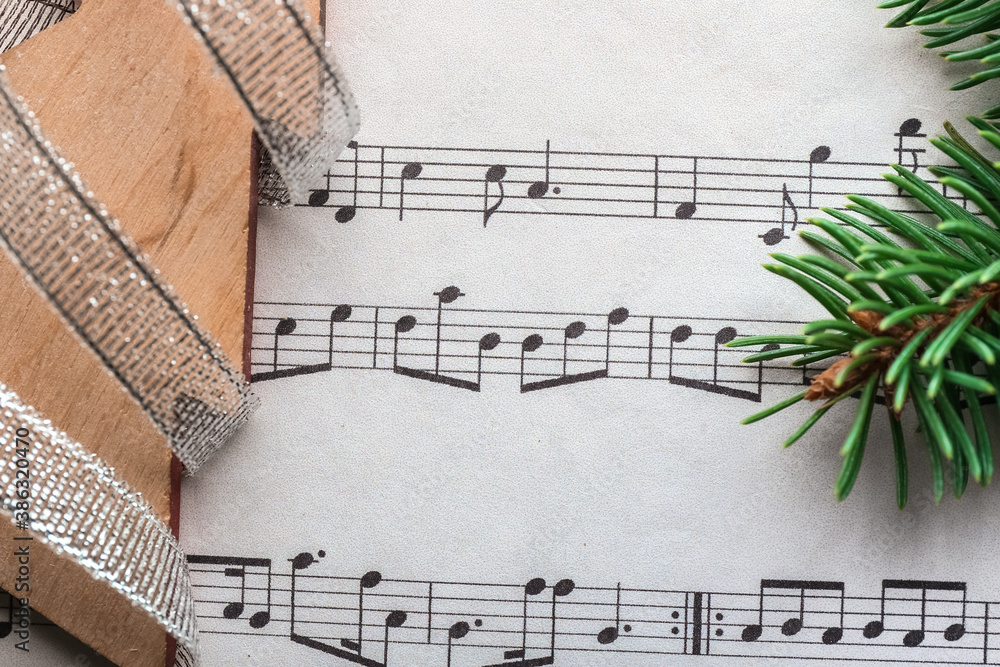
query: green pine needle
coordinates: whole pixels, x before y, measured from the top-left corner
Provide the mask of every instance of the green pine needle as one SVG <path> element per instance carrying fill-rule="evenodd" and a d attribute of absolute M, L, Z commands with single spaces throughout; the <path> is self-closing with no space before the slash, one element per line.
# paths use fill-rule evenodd
<path fill-rule="evenodd" d="M 1000 59 L 1000 42 L 992 31 L 1000 29 L 1000 2 L 993 0 L 894 0 L 879 4 L 880 8 L 905 8 L 888 22 L 886 27 L 897 28 L 909 25 L 923 27 L 922 34 L 932 39 L 924 45 L 928 48 L 936 48 L 953 44 L 969 38 L 979 37 L 985 41 L 941 53 L 941 55 L 951 61 L 980 61 L 982 69 L 955 84 L 951 89 L 960 90 L 976 86 L 1000 76 L 1000 67 L 994 66 Z M 991 118 L 1000 113 L 1000 106 L 983 114 L 984 118 Z"/>
<path fill-rule="evenodd" d="M 727 345 L 760 349 L 743 361 L 757 364 L 788 357 L 794 367 L 837 358 L 802 391 L 742 421 L 748 425 L 804 402 L 822 402 L 784 442 L 785 448 L 802 438 L 835 404 L 847 400 L 855 415 L 841 448 L 842 466 L 834 485 L 835 498 L 846 499 L 860 473 L 875 403 L 886 404 L 895 463 L 896 503 L 901 510 L 908 501 L 909 477 L 903 414 L 911 405 L 929 454 L 932 493 L 937 503 L 943 498 L 946 464 L 956 497 L 963 495 L 970 477 L 985 486 L 993 476 L 992 442 L 982 406 L 987 400 L 994 402 L 1000 382 L 1000 187 L 1000 171 L 948 125 L 948 136 L 932 140 L 956 165 L 930 169 L 942 185 L 934 185 L 898 166 L 885 178 L 927 209 L 926 221 L 894 212 L 867 197 L 850 196 L 850 212 L 824 210 L 831 218 L 808 221 L 823 233 L 803 229 L 800 235 L 822 254 L 793 256 L 776 252 L 765 269 L 798 285 L 832 316 L 806 324 L 800 335 L 770 335 L 736 339 Z M 975 207 L 971 213 L 941 193 L 945 187 Z M 913 17 L 925 16 L 934 6 L 944 13 L 944 3 L 923 3 Z M 983 133 L 991 133 L 992 126 L 976 118 L 972 124 Z M 992 0 L 983 7 L 996 8 L 996 20 L 1000 28 L 1000 0 Z M 1000 45 L 989 53 L 1000 55 Z M 872 226 L 885 226 L 888 234 Z"/>

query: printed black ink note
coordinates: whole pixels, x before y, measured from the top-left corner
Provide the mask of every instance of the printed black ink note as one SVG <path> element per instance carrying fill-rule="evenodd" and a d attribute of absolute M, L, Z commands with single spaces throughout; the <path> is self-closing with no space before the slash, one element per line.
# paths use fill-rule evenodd
<path fill-rule="evenodd" d="M 765 579 L 760 583 L 759 615 L 757 624 L 749 625 L 744 628 L 741 635 L 743 642 L 752 642 L 760 639 L 764 632 L 764 614 L 771 595 L 770 591 L 794 590 L 798 592 L 798 611 L 786 619 L 780 626 L 780 631 L 783 636 L 790 637 L 797 635 L 805 626 L 807 603 L 816 592 L 831 591 L 839 594 L 840 607 L 838 624 L 826 627 L 821 635 L 822 644 L 836 644 L 842 639 L 844 630 L 844 582 Z"/>
<path fill-rule="evenodd" d="M 965 582 L 954 582 L 915 580 L 884 580 L 882 584 L 880 619 L 869 621 L 864 627 L 863 634 L 866 639 L 874 639 L 880 637 L 886 630 L 886 618 L 896 616 L 890 612 L 887 615 L 886 608 L 887 599 L 890 603 L 909 599 L 888 597 L 889 591 L 919 591 L 919 628 L 908 627 L 902 639 L 903 646 L 913 647 L 921 645 L 927 636 L 927 619 L 930 607 L 932 616 L 948 618 L 948 610 L 952 610 L 952 622 L 943 630 L 942 635 L 947 642 L 956 642 L 966 634 L 966 621 L 967 591 Z M 938 599 L 928 600 L 928 593 L 933 591 L 961 593 L 961 600 Z M 905 614 L 904 618 L 911 619 L 915 614 Z M 954 609 L 958 604 L 961 609 Z"/>
<path fill-rule="evenodd" d="M 487 170 L 484 181 L 483 220 L 483 226 L 486 227 L 490 217 L 502 206 L 504 199 L 504 193 L 503 180 L 506 176 L 508 170 L 502 165 L 493 165 Z M 490 204 L 490 184 L 496 184 L 499 194 L 494 204 Z"/>

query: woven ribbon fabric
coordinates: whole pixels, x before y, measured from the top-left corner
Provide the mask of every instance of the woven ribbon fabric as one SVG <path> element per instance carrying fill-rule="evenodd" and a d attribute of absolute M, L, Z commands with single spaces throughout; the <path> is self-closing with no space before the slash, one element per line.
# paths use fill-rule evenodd
<path fill-rule="evenodd" d="M 83 344 L 93 352 L 163 434 L 189 473 L 195 471 L 247 418 L 255 403 L 246 382 L 102 205 L 95 199 L 73 168 L 44 137 L 32 114 L 12 91 L 0 65 L 0 244 Z M 36 538 L 72 559 L 142 608 L 177 639 L 176 667 L 191 667 L 198 662 L 193 603 L 185 560 L 175 539 L 144 500 L 108 467 L 41 417 L 0 383 L 0 511 L 19 523 L 22 517 Z M 326 171 L 358 129 L 358 113 L 342 75 L 298 0 L 179 0 L 177 7 L 252 115 L 262 143 L 261 196 L 267 203 L 288 204 Z M 0 52 L 68 16 L 77 6 L 77 0 L 5 0 L 0 8 Z M 31 477 L 29 510 L 20 509 L 18 474 L 25 465 Z"/>
<path fill-rule="evenodd" d="M 318 32 L 298 0 L 179 0 L 177 6 L 252 114 L 259 135 L 293 199 L 301 197 L 311 182 L 316 182 L 336 159 L 357 131 L 359 115 L 351 93 L 337 64 L 329 54 Z M 274 202 L 287 202 L 284 196 L 271 192 L 276 189 L 265 180 L 265 193 Z"/>
<path fill-rule="evenodd" d="M 68 555 L 97 578 L 104 581 L 147 612 L 178 639 L 178 653 L 192 664 L 198 659 L 192 591 L 184 554 L 173 535 L 142 497 L 114 475 L 113 470 L 26 405 L 7 386 L 0 384 L 0 486 L 3 490 L 0 511 L 55 551 Z"/>
<path fill-rule="evenodd" d="M 4 0 L 0 5 L 0 53 L 54 24 L 73 13 L 78 5 L 78 0 Z"/>
<path fill-rule="evenodd" d="M 195 471 L 246 419 L 254 404 L 246 382 L 184 306 L 100 203 L 87 190 L 81 178 L 44 138 L 32 115 L 11 91 L 4 68 L 0 66 L 0 243 L 84 344 L 91 349 L 142 408 L 167 439 L 189 473 Z"/>

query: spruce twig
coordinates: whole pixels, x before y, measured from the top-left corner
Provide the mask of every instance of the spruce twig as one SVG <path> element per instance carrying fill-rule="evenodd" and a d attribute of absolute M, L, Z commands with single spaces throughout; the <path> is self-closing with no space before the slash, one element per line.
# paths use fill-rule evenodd
<path fill-rule="evenodd" d="M 786 447 L 799 439 L 833 407 L 843 402 L 857 406 L 855 416 L 842 448 L 843 466 L 833 488 L 839 501 L 853 489 L 863 457 L 876 402 L 886 403 L 896 465 L 896 498 L 901 510 L 906 504 L 909 485 L 905 439 L 900 419 L 907 406 L 912 405 L 930 454 L 935 500 L 942 498 L 945 460 L 951 464 L 954 494 L 961 497 L 969 476 L 984 486 L 992 481 L 993 461 L 990 434 L 984 421 L 982 404 L 997 393 L 1000 374 L 1000 171 L 946 122 L 947 135 L 930 141 L 956 162 L 956 166 L 932 168 L 940 183 L 958 192 L 979 209 L 979 216 L 970 212 L 905 168 L 895 164 L 885 178 L 923 205 L 936 220 L 933 225 L 896 212 L 863 197 L 850 197 L 850 213 L 822 208 L 832 219 L 809 219 L 825 236 L 804 229 L 800 234 L 823 254 L 794 257 L 779 253 L 771 255 L 778 263 L 765 265 L 768 270 L 799 285 L 833 317 L 808 323 L 801 335 L 754 336 L 730 341 L 730 347 L 763 346 L 761 351 L 744 359 L 747 363 L 797 356 L 793 366 L 841 356 L 813 379 L 807 389 L 742 421 L 750 424 L 806 400 L 820 406 L 785 443 Z M 980 119 L 969 119 L 987 141 L 1000 146 L 998 128 Z M 885 226 L 888 235 L 872 225 Z"/>

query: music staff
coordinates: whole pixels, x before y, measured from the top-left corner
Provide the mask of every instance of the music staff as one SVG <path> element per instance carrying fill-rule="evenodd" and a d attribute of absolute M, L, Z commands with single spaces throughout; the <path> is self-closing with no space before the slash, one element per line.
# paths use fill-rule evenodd
<path fill-rule="evenodd" d="M 766 385 L 800 386 L 833 360 L 807 366 L 808 373 L 779 359 L 744 364 L 748 350 L 729 348 L 725 345 L 738 337 L 768 332 L 799 333 L 801 322 L 633 314 L 618 304 L 602 313 L 561 313 L 459 308 L 454 304 L 465 294 L 455 285 L 431 292 L 437 303 L 433 306 L 408 307 L 262 302 L 255 303 L 251 359 L 252 383 L 343 369 L 389 370 L 401 376 L 476 392 L 481 391 L 484 376 L 518 376 L 520 393 L 529 393 L 583 383 L 623 379 L 661 380 L 678 386 L 760 403 Z"/>
<path fill-rule="evenodd" d="M 604 655 L 608 665 L 665 664 L 663 655 L 728 655 L 735 659 L 806 659 L 937 664 L 1000 664 L 995 602 L 967 600 L 965 582 L 884 579 L 881 595 L 852 595 L 843 581 L 762 579 L 759 591 L 683 591 L 644 586 L 586 586 L 566 576 L 550 585 L 540 576 L 521 584 L 432 581 L 388 577 L 375 570 L 351 577 L 331 573 L 321 551 L 288 558 L 289 567 L 274 573 L 267 588 L 274 614 L 268 626 L 249 626 L 222 612 L 239 591 L 226 570 L 233 562 L 258 563 L 268 559 L 189 555 L 199 626 L 205 634 L 281 637 L 349 663 L 375 667 L 416 663 L 463 667 L 528 667 L 577 664 L 574 656 Z"/>
<path fill-rule="evenodd" d="M 407 210 L 464 213 L 480 217 L 484 227 L 501 215 L 593 216 L 632 219 L 726 222 L 762 228 L 756 236 L 769 246 L 787 240 L 786 225 L 792 229 L 809 215 L 820 215 L 819 206 L 843 208 L 845 194 L 894 199 L 893 209 L 903 213 L 917 213 L 923 209 L 879 176 L 890 160 L 916 171 L 923 165 L 921 122 L 913 117 L 902 123 L 883 161 L 835 161 L 831 147 L 821 144 L 803 158 L 742 158 L 555 150 L 547 140 L 544 149 L 479 149 L 349 144 L 349 151 L 333 166 L 301 206 L 334 208 L 336 222 L 349 223 L 365 210 L 394 210 L 401 222 Z M 966 199 L 943 188 L 942 193 L 966 206 Z"/>

